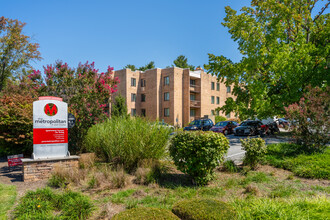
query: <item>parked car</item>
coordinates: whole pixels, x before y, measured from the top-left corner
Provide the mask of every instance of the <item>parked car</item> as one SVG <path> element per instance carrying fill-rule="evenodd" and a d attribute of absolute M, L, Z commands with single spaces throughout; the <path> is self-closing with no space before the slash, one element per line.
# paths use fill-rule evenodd
<path fill-rule="evenodd" d="M 263 130 L 265 126 L 259 121 L 253 120 L 249 120 L 242 122 L 238 127 L 234 128 L 234 135 L 257 135 L 265 133 L 263 131 Z"/>
<path fill-rule="evenodd" d="M 290 126 L 290 125 L 289 121 L 284 118 L 280 118 L 279 120 L 278 118 L 278 126 L 282 128 L 286 128 Z"/>
<path fill-rule="evenodd" d="M 193 121 L 187 126 L 183 128 L 184 131 L 192 131 L 199 130 L 208 131 L 214 124 L 212 120 L 210 119 L 197 119 Z"/>
<path fill-rule="evenodd" d="M 167 128 L 173 132 L 175 130 L 174 126 L 168 124 L 164 122 L 158 122 L 158 124 L 156 125 L 161 126 Z"/>
<path fill-rule="evenodd" d="M 223 122 L 219 122 L 214 125 L 210 130 L 210 131 L 222 133 L 225 135 L 233 133 L 233 129 L 237 127 L 238 125 L 238 123 L 234 121 L 221 121 Z"/>

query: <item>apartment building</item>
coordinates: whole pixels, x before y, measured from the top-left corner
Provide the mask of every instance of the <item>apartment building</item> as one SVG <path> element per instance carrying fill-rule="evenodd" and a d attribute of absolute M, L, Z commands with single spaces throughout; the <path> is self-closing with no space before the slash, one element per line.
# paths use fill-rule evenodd
<path fill-rule="evenodd" d="M 117 93 L 125 97 L 128 111 L 133 116 L 144 116 L 152 120 L 164 120 L 164 122 L 182 127 L 186 125 L 191 121 L 197 118 L 203 117 L 207 115 L 211 118 L 214 118 L 214 115 L 221 115 L 226 116 L 221 113 L 216 111 L 215 109 L 224 105 L 227 97 L 234 97 L 231 93 L 231 87 L 227 87 L 224 83 L 218 82 L 216 77 L 209 74 L 200 69 L 192 70 L 174 67 L 163 69 L 156 68 L 144 71 L 132 71 L 129 69 L 118 70 L 113 74 L 120 79 Z M 234 116 L 227 115 L 227 119 Z"/>

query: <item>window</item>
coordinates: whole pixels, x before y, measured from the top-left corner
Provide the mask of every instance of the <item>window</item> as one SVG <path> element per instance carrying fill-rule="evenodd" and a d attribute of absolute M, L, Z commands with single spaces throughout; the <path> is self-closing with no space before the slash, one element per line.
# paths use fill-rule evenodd
<path fill-rule="evenodd" d="M 220 102 L 220 98 L 218 97 L 216 97 L 216 104 L 219 104 Z"/>
<path fill-rule="evenodd" d="M 169 76 L 165 76 L 167 77 L 164 77 L 164 85 L 169 85 Z"/>
<path fill-rule="evenodd" d="M 196 85 L 196 81 L 191 79 L 190 80 L 190 84 L 191 86 L 195 86 Z"/>
<path fill-rule="evenodd" d="M 164 108 L 164 117 L 169 117 L 170 115 L 170 109 L 168 108 Z"/>
<path fill-rule="evenodd" d="M 215 88 L 215 83 L 213 82 L 211 82 L 211 90 L 214 90 Z"/>
<path fill-rule="evenodd" d="M 214 112 L 215 114 L 214 110 L 211 110 L 211 114 L 212 116 L 215 115 Z"/>
<path fill-rule="evenodd" d="M 190 94 L 190 100 L 194 101 L 195 99 L 196 101 L 196 98 L 195 94 Z"/>
<path fill-rule="evenodd" d="M 220 91 L 220 83 L 217 83 L 217 91 Z"/>
<path fill-rule="evenodd" d="M 146 115 L 146 110 L 145 109 L 141 109 L 141 116 L 145 117 Z"/>
<path fill-rule="evenodd" d="M 145 102 L 146 98 L 146 95 L 145 94 L 141 94 L 141 102 Z"/>
<path fill-rule="evenodd" d="M 216 110 L 216 115 L 219 116 L 219 112 L 220 111 Z"/>
<path fill-rule="evenodd" d="M 190 109 L 190 116 L 193 117 L 197 114 L 196 113 L 195 109 Z"/>
<path fill-rule="evenodd" d="M 131 109 L 131 116 L 136 116 L 136 109 Z"/>
<path fill-rule="evenodd" d="M 227 88 L 227 93 L 231 93 L 231 87 L 229 85 Z"/>
<path fill-rule="evenodd" d="M 133 93 L 131 95 L 131 100 L 132 102 L 136 102 L 136 95 L 137 94 Z"/>
<path fill-rule="evenodd" d="M 228 118 L 230 118 L 231 114 L 229 113 L 225 116 Z"/>
<path fill-rule="evenodd" d="M 164 101 L 169 101 L 170 99 L 170 93 L 169 92 L 165 92 L 164 95 Z"/>
<path fill-rule="evenodd" d="M 215 100 L 215 97 L 213 96 L 211 96 L 211 104 L 214 104 Z"/>
<path fill-rule="evenodd" d="M 146 86 L 146 82 L 145 79 L 141 79 L 141 87 L 145 87 Z"/>
<path fill-rule="evenodd" d="M 131 78 L 131 86 L 136 87 L 136 78 Z"/>

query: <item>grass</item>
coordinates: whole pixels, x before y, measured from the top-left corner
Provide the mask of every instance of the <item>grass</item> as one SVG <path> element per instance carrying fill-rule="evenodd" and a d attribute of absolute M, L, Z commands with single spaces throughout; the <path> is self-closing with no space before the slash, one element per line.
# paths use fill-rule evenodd
<path fill-rule="evenodd" d="M 0 208 L 0 219 L 7 219 L 7 213 L 11 208 L 14 204 L 17 195 L 16 188 L 15 186 L 11 186 L 3 184 L 0 184 L 0 193 L 1 197 Z"/>
<path fill-rule="evenodd" d="M 286 169 L 292 171 L 296 175 L 300 177 L 309 178 L 325 179 L 330 180 L 330 147 L 327 148 L 324 153 L 305 154 L 298 145 L 292 144 L 282 143 L 280 144 L 274 144 L 268 145 L 268 152 L 266 156 L 266 161 L 271 165 L 280 168 Z"/>

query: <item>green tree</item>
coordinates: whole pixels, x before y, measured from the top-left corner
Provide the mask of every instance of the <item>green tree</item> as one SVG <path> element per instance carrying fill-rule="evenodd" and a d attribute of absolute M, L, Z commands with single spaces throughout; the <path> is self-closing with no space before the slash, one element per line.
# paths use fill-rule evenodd
<path fill-rule="evenodd" d="M 141 67 L 137 70 L 144 71 L 145 71 L 149 69 L 154 69 L 155 68 L 154 61 L 152 61 L 150 62 L 144 66 Z"/>
<path fill-rule="evenodd" d="M 192 71 L 195 70 L 195 66 L 191 65 L 188 64 L 188 59 L 183 55 L 181 55 L 177 57 L 173 62 L 176 67 L 183 68 L 183 69 L 188 68 Z"/>
<path fill-rule="evenodd" d="M 131 71 L 135 71 L 138 69 L 134 66 L 136 65 L 128 64 L 123 68 L 128 69 L 126 68 L 133 70 Z"/>
<path fill-rule="evenodd" d="M 9 77 L 18 77 L 23 69 L 21 68 L 26 68 L 30 69 L 29 61 L 34 60 L 41 60 L 40 52 L 38 51 L 39 45 L 36 43 L 31 43 L 31 37 L 22 34 L 22 30 L 25 24 L 17 20 L 14 20 L 3 17 L 0 17 L 0 91 L 2 91 Z"/>
<path fill-rule="evenodd" d="M 113 105 L 112 104 L 112 109 L 111 114 L 114 118 L 115 117 L 127 116 L 127 107 L 125 98 L 121 95 L 119 93 L 119 95 L 115 97 L 115 101 Z"/>
<path fill-rule="evenodd" d="M 225 8 L 226 16 L 222 25 L 228 28 L 233 40 L 238 43 L 238 48 L 243 57 L 240 61 L 236 63 L 225 57 L 209 54 L 209 64 L 204 66 L 207 71 L 217 76 L 222 82 L 226 82 L 227 86 L 234 85 L 233 94 L 237 96 L 236 100 L 228 98 L 225 106 L 220 109 L 227 113 L 232 112 L 239 113 L 241 119 L 256 116 L 260 118 L 276 115 L 285 115 L 284 107 L 299 101 L 305 91 L 306 86 L 311 83 L 312 87 L 327 85 L 330 78 L 329 69 L 330 53 L 329 32 L 330 34 L 329 14 L 324 14 L 329 2 L 313 17 L 315 5 L 318 1 L 308 0 L 267 0 L 263 1 L 251 0 L 251 7 L 243 7 L 240 14 L 228 6 Z"/>

